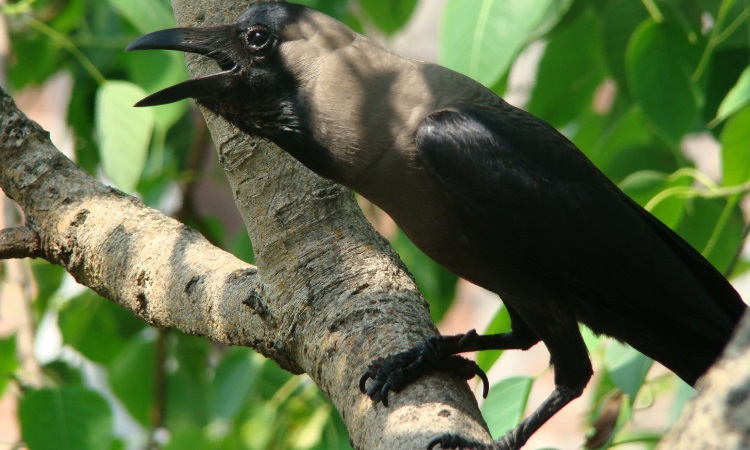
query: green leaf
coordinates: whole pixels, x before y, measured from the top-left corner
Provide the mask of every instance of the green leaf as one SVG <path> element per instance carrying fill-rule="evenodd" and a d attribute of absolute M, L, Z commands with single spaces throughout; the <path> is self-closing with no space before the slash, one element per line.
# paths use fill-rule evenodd
<path fill-rule="evenodd" d="M 154 391 L 154 379 L 155 349 L 154 342 L 144 340 L 140 337 L 135 337 L 128 344 L 112 361 L 107 368 L 108 379 L 113 392 L 122 403 L 133 418 L 146 427 L 149 423 L 150 414 Z"/>
<path fill-rule="evenodd" d="M 692 246 L 700 251 L 720 272 L 725 273 L 733 263 L 743 243 L 744 238 L 743 231 L 745 225 L 742 212 L 737 197 L 733 198 L 696 198 L 691 200 L 680 225 L 674 230 Z M 721 219 L 725 214 L 729 214 L 727 218 Z M 721 230 L 716 228 L 722 226 Z"/>
<path fill-rule="evenodd" d="M 561 127 L 576 119 L 580 111 L 591 104 L 593 93 L 601 81 L 604 74 L 598 33 L 596 33 L 596 22 L 591 14 L 585 14 L 578 20 L 551 36 L 537 70 L 537 77 L 528 106 L 528 111 L 542 118 L 554 126 Z"/>
<path fill-rule="evenodd" d="M 19 410 L 22 437 L 28 447 L 33 450 L 96 450 L 109 448 L 113 441 L 113 418 L 108 404 L 98 393 L 79 386 L 66 386 L 58 389 L 46 389 L 30 392 L 21 399 Z"/>
<path fill-rule="evenodd" d="M 80 26 L 82 22 L 86 20 L 86 0 L 71 0 L 66 2 L 62 10 L 58 12 L 56 16 L 51 21 L 49 25 L 57 31 L 63 33 L 71 33 L 75 28 Z"/>
<path fill-rule="evenodd" d="M 234 416 L 248 398 L 249 394 L 255 387 L 255 383 L 259 370 L 258 360 L 254 358 L 254 354 L 250 349 L 236 347 L 229 350 L 224 356 L 217 366 L 214 382 L 214 394 L 213 415 L 228 420 Z"/>
<path fill-rule="evenodd" d="M 624 179 L 619 186 L 627 195 L 643 207 L 651 205 L 650 212 L 666 225 L 673 229 L 678 226 L 685 213 L 686 200 L 678 196 L 666 196 L 653 207 L 653 200 L 659 196 L 664 196 L 665 191 L 689 186 L 692 179 L 685 177 L 681 177 L 673 179 L 667 174 L 650 170 L 641 170 L 632 174 Z"/>
<path fill-rule="evenodd" d="M 678 377 L 673 377 L 677 385 L 673 402 L 668 415 L 668 424 L 672 424 L 680 415 L 686 404 L 696 396 L 696 392 L 695 389 Z"/>
<path fill-rule="evenodd" d="M 253 246 L 248 234 L 243 230 L 237 233 L 237 234 L 232 242 L 230 249 L 232 254 L 241 260 L 250 264 L 255 264 L 255 260 Z"/>
<path fill-rule="evenodd" d="M 166 409 L 167 413 L 166 424 L 170 429 L 176 429 L 188 426 L 200 425 L 208 423 L 211 413 L 210 409 L 211 403 L 209 398 L 211 387 L 208 368 L 210 364 L 209 360 L 212 344 L 207 339 L 178 332 L 172 332 L 161 331 L 164 335 L 159 337 L 164 341 L 167 336 L 170 343 L 169 352 L 171 364 L 167 380 Z"/>
<path fill-rule="evenodd" d="M 155 51 L 151 52 L 142 52 L 126 53 L 121 56 L 128 72 L 129 78 L 147 92 L 153 92 L 180 83 L 188 78 L 184 57 L 182 53 L 162 51 Z M 181 101 L 148 108 L 154 111 L 157 126 L 166 131 L 177 122 L 188 109 L 189 102 Z"/>
<path fill-rule="evenodd" d="M 626 66 L 629 84 L 631 91 L 643 110 L 650 123 L 661 136 L 674 145 L 692 128 L 698 116 L 697 99 L 691 79 L 691 64 L 696 52 L 695 46 L 690 44 L 684 32 L 679 27 L 665 23 L 658 24 L 649 19 L 637 29 L 631 39 L 626 54 Z"/>
<path fill-rule="evenodd" d="M 18 90 L 30 84 L 35 85 L 41 84 L 54 74 L 60 70 L 59 63 L 64 54 L 56 44 L 46 36 L 33 32 L 15 36 L 10 40 L 14 55 L 22 55 L 24 56 L 11 58 L 8 73 L 8 78 L 12 86 Z"/>
<path fill-rule="evenodd" d="M 330 404 L 324 403 L 318 407 L 310 416 L 306 418 L 305 422 L 298 428 L 294 432 L 290 437 L 291 445 L 292 448 L 311 448 L 321 440 L 325 426 L 328 422 L 331 411 L 333 408 Z"/>
<path fill-rule="evenodd" d="M 77 350 L 87 358 L 98 363 L 106 364 L 125 347 L 127 340 L 140 330 L 144 328 L 144 324 L 136 319 L 128 312 L 121 307 L 99 296 L 92 291 L 87 291 L 66 303 L 61 310 L 59 314 L 58 322 L 64 342 Z"/>
<path fill-rule="evenodd" d="M 44 373 L 50 384 L 61 386 L 62 385 L 77 385 L 84 386 L 84 380 L 81 372 L 81 368 L 76 362 L 72 365 L 57 359 L 59 360 L 54 360 L 44 365 L 43 368 Z"/>
<path fill-rule="evenodd" d="M 109 2 L 115 10 L 133 26 L 139 32 L 143 34 L 167 28 L 172 28 L 176 26 L 174 18 L 168 6 L 164 2 L 152 0 L 109 0 Z"/>
<path fill-rule="evenodd" d="M 360 4 L 368 15 L 379 29 L 387 35 L 391 35 L 403 27 L 411 17 L 417 3 L 417 0 L 360 0 Z"/>
<path fill-rule="evenodd" d="M 727 122 L 720 136 L 720 142 L 722 146 L 722 174 L 723 184 L 727 186 L 742 184 L 750 180 L 750 106 L 746 106 Z"/>
<path fill-rule="evenodd" d="M 630 422 L 633 413 L 632 408 L 632 399 L 626 396 L 620 400 L 618 414 L 613 428 L 606 441 L 601 445 L 596 448 L 602 449 L 608 449 L 613 442 L 617 440 L 619 432 Z"/>
<path fill-rule="evenodd" d="M 441 37 L 441 59 L 443 64 L 474 79 L 487 86 L 492 86 L 509 68 L 515 57 L 540 31 L 548 29 L 556 23 L 570 6 L 572 0 L 542 0 L 531 2 L 527 0 L 484 0 L 480 1 L 448 0 L 444 13 Z"/>
<path fill-rule="evenodd" d="M 618 388 L 632 399 L 636 396 L 645 379 L 647 373 L 654 361 L 636 350 L 628 346 L 621 344 L 614 340 L 609 340 L 606 344 L 604 362 L 607 370 Z"/>
<path fill-rule="evenodd" d="M 16 336 L 14 334 L 0 339 L 0 396 L 1 398 L 10 381 L 15 375 L 15 371 L 21 366 L 16 354 Z"/>
<path fill-rule="evenodd" d="M 176 430 L 170 430 L 170 441 L 163 447 L 163 450 L 175 450 L 198 449 L 207 450 L 221 447 L 213 444 L 207 435 L 206 430 L 198 427 Z"/>
<path fill-rule="evenodd" d="M 716 117 L 713 121 L 715 123 L 725 119 L 739 110 L 750 102 L 750 65 L 741 74 L 737 82 L 728 93 L 720 105 Z"/>
<path fill-rule="evenodd" d="M 647 170 L 668 173 L 675 172 L 678 168 L 673 151 L 656 140 L 653 134 L 648 128 L 646 121 L 641 110 L 634 107 L 627 110 L 622 114 L 601 133 L 595 145 L 589 149 L 584 149 L 591 160 L 614 182 L 619 183 L 632 174 L 642 170 Z"/>
<path fill-rule="evenodd" d="M 65 269 L 57 265 L 54 265 L 42 259 L 30 260 L 30 267 L 34 275 L 34 279 L 37 285 L 38 289 L 37 297 L 34 302 L 33 306 L 37 317 L 43 317 L 50 300 L 60 287 L 66 274 Z"/>
<path fill-rule="evenodd" d="M 626 62 L 625 55 L 629 40 L 635 29 L 648 18 L 648 12 L 641 2 L 630 0 L 597 0 L 593 3 L 597 11 L 597 25 L 603 44 L 603 57 L 609 69 L 609 73 L 617 83 L 619 92 L 629 95 L 625 64 Z"/>
<path fill-rule="evenodd" d="M 727 116 L 719 118 L 720 108 L 727 99 L 729 91 L 737 87 L 744 71 L 750 66 L 750 54 L 747 46 L 743 46 L 714 51 L 708 62 L 704 77 L 705 81 L 705 103 L 701 116 L 701 120 L 707 123 L 712 132 L 716 137 L 720 134 L 723 122 L 735 112 L 726 110 Z M 744 105 L 743 103 L 738 110 Z"/>
<path fill-rule="evenodd" d="M 481 409 L 484 417 L 489 427 L 491 435 L 496 439 L 502 436 L 510 429 L 518 425 L 523 417 L 525 411 L 533 380 L 533 377 L 518 376 L 520 377 L 509 377 L 492 386 L 488 396 L 483 403 Z"/>
<path fill-rule="evenodd" d="M 96 128 L 100 141 L 100 154 L 105 174 L 124 192 L 133 192 L 144 168 L 150 140 L 155 121 L 154 111 L 149 108 L 133 108 L 134 103 L 146 96 L 146 92 L 141 88 L 131 83 L 122 81 L 108 81 L 98 89 L 96 101 Z"/>
<path fill-rule="evenodd" d="M 509 332 L 511 329 L 511 320 L 507 308 L 503 305 L 502 305 L 489 324 L 483 334 L 496 334 Z M 487 373 L 490 369 L 500 357 L 504 351 L 501 350 L 488 350 L 477 353 L 476 361 L 480 368 Z"/>

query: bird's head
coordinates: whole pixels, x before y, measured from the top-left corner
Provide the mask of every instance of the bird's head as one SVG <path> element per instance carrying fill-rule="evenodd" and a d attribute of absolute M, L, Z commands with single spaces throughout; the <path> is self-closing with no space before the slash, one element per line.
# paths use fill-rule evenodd
<path fill-rule="evenodd" d="M 176 28 L 157 31 L 141 37 L 130 44 L 126 50 L 167 49 L 199 54 L 213 59 L 220 68 L 218 72 L 185 81 L 157 92 L 139 101 L 135 106 L 152 106 L 175 102 L 187 98 L 193 98 L 247 132 L 271 138 L 277 133 L 296 131 L 302 126 L 304 103 L 299 94 L 299 86 L 315 76 L 317 60 L 320 55 L 349 44 L 355 39 L 356 34 L 343 24 L 321 13 L 303 6 L 284 2 L 254 3 L 238 20 L 231 24 L 204 28 Z"/>

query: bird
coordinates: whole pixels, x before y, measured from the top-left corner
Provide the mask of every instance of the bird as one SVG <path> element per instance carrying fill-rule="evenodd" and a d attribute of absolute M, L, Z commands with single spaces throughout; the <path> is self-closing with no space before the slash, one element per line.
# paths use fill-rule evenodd
<path fill-rule="evenodd" d="M 512 105 L 475 80 L 442 66 L 399 56 L 329 16 L 304 6 L 285 2 L 253 3 L 234 23 L 212 27 L 167 29 L 147 34 L 132 42 L 126 50 L 173 50 L 199 54 L 216 61 L 219 72 L 183 82 L 149 95 L 135 106 L 153 106 L 191 98 L 250 135 L 270 140 L 315 173 L 356 191 L 388 213 L 419 249 L 448 270 L 499 295 L 511 318 L 511 330 L 504 334 L 480 335 L 473 330 L 456 336 L 434 336 L 404 352 L 380 357 L 363 370 L 359 388 L 375 402 L 388 406 L 388 397 L 429 372 L 451 372 L 468 379 L 485 373 L 459 353 L 492 349 L 527 349 L 541 341 L 548 348 L 556 386 L 547 399 L 515 428 L 491 444 L 476 443 L 456 434 L 444 434 L 427 443 L 427 448 L 519 449 L 542 424 L 582 393 L 593 374 L 592 365 L 579 328 L 580 322 L 597 334 L 613 337 L 663 364 L 692 386 L 720 355 L 747 306 L 734 288 L 701 254 L 622 192 L 566 137 L 544 121 Z"/>

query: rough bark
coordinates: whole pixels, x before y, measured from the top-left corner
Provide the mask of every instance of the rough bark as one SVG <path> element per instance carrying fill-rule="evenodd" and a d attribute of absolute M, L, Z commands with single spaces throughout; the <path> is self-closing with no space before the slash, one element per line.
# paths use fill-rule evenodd
<path fill-rule="evenodd" d="M 0 90 L 0 187 L 23 208 L 27 229 L 38 236 L 38 256 L 65 267 L 76 279 L 156 327 L 172 327 L 226 344 L 251 346 L 293 373 L 307 372 L 337 407 L 348 428 L 355 449 L 424 449 L 429 441 L 445 432 L 459 432 L 466 437 L 485 441 L 490 439 L 474 399 L 465 382 L 445 375 L 428 376 L 392 397 L 390 407 L 374 406 L 357 388 L 358 377 L 369 361 L 385 354 L 405 349 L 436 333 L 427 308 L 411 277 L 385 240 L 372 229 L 360 212 L 351 192 L 316 176 L 268 142 L 255 141 L 207 112 L 206 118 L 236 200 L 255 247 L 257 269 L 214 247 L 196 232 L 124 194 L 93 179 L 53 147 L 46 132 L 19 112 L 8 95 Z M 177 1 L 173 5 L 180 26 L 206 26 L 234 20 L 247 6 L 248 2 Z M 191 77 L 218 69 L 204 59 L 189 58 Z"/>

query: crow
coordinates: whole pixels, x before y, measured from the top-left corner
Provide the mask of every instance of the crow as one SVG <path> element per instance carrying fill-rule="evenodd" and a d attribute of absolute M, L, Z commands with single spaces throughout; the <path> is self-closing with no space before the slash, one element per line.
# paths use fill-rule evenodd
<path fill-rule="evenodd" d="M 488 446 L 448 433 L 429 442 L 428 448 L 513 449 L 520 448 L 543 423 L 582 392 L 594 372 L 578 324 L 628 344 L 663 364 L 692 386 L 717 359 L 747 307 L 735 290 L 699 252 L 624 194 L 594 166 L 574 144 L 544 121 L 511 105 L 480 84 L 445 67 L 398 56 L 332 18 L 305 6 L 277 2 L 253 4 L 236 22 L 218 27 L 169 29 L 148 34 L 131 43 L 127 50 L 166 49 L 202 54 L 216 61 L 221 70 L 215 74 L 183 82 L 146 97 L 135 106 L 152 106 L 192 98 L 248 134 L 270 140 L 317 174 L 353 189 L 386 211 L 422 251 L 452 272 L 499 295 L 510 313 L 511 331 L 505 334 L 436 336 L 407 351 L 375 360 L 363 373 L 359 389 L 387 407 L 389 392 L 397 392 L 421 375 L 436 371 L 450 371 L 467 378 L 484 373 L 457 353 L 490 349 L 527 349 L 541 341 L 549 350 L 556 386 L 548 398 L 514 430 Z"/>

